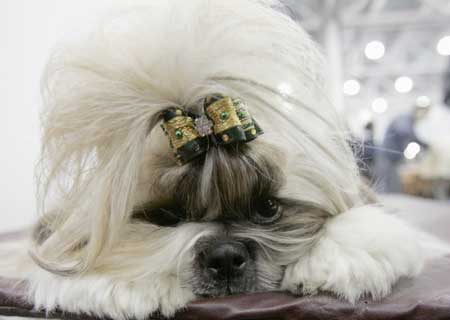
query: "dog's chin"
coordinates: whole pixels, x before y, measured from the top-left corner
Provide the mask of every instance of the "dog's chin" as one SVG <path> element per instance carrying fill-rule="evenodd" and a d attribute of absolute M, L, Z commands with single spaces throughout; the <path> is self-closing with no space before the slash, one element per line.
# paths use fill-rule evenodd
<path fill-rule="evenodd" d="M 222 297 L 239 294 L 249 293 L 257 291 L 256 276 L 250 276 L 243 278 L 238 279 L 217 281 L 207 280 L 201 281 L 196 283 L 192 285 L 192 289 L 194 294 L 199 297 L 206 298 L 211 298 Z"/>
<path fill-rule="evenodd" d="M 194 290 L 194 293 L 197 297 L 202 298 L 217 298 L 230 296 L 234 295 L 250 293 L 250 292 L 254 292 L 254 290 L 243 288 L 238 285 L 228 285 L 230 286 L 226 286 L 213 290 L 204 291 L 202 290 L 197 290 L 199 291 Z"/>

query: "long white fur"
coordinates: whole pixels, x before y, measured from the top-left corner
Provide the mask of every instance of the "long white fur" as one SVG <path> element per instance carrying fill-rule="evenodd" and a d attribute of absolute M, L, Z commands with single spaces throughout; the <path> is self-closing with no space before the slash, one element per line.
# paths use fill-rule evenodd
<path fill-rule="evenodd" d="M 360 177 L 347 141 L 348 136 L 332 104 L 327 98 L 326 79 L 322 55 L 308 35 L 293 20 L 270 8 L 276 1 L 228 0 L 149 0 L 136 7 L 125 8 L 102 22 L 98 28 L 87 35 L 60 47 L 51 58 L 43 80 L 43 90 L 46 108 L 43 117 L 44 130 L 42 156 L 38 178 L 42 213 L 58 217 L 48 223 L 53 235 L 41 244 L 27 244 L 38 264 L 56 273 L 44 270 L 22 252 L 20 259 L 27 269 L 15 275 L 29 280 L 29 299 L 39 308 L 50 310 L 59 307 L 64 310 L 110 316 L 119 319 L 134 317 L 142 319 L 157 310 L 169 316 L 195 297 L 180 281 L 189 276 L 187 268 L 192 260 L 192 247 L 200 237 L 215 232 L 215 223 L 191 224 L 168 230 L 145 224 L 129 224 L 132 207 L 149 199 L 162 190 L 155 190 L 155 178 L 163 176 L 168 183 L 182 168 L 164 173 L 154 159 L 170 159 L 171 155 L 166 139 L 159 130 L 148 131 L 155 125 L 152 121 L 159 110 L 173 105 L 194 107 L 201 98 L 217 92 L 238 97 L 247 102 L 251 112 L 267 133 L 258 139 L 276 148 L 286 163 L 283 168 L 287 180 L 279 195 L 292 198 L 321 210 L 331 217 L 321 232 L 309 242 L 307 255 L 302 239 L 293 239 L 290 243 L 298 243 L 298 256 L 293 255 L 282 282 L 282 288 L 297 292 L 302 288 L 306 293 L 327 290 L 353 301 L 364 295 L 378 298 L 389 293 L 391 286 L 399 277 L 416 275 L 425 261 L 416 231 L 375 207 L 367 206 Z M 11 261 L 0 265 L 0 275 L 13 276 Z M 288 94 L 278 91 L 281 84 L 288 84 L 293 91 Z M 73 251 L 88 239 L 87 247 Z"/>
<path fill-rule="evenodd" d="M 296 263 L 288 266 L 283 281 L 282 288 L 294 291 L 299 290 L 304 293 L 315 293 L 319 290 L 333 292 L 339 296 L 353 302 L 367 295 L 377 300 L 389 294 L 394 283 L 402 276 L 412 277 L 418 274 L 423 266 L 425 253 L 418 238 L 420 238 L 420 233 L 408 226 L 402 221 L 390 214 L 385 214 L 381 208 L 372 206 L 365 206 L 348 211 L 330 219 L 326 224 L 322 236 L 313 250 L 299 259 Z M 298 283 L 302 284 L 301 288 L 296 287 Z"/>

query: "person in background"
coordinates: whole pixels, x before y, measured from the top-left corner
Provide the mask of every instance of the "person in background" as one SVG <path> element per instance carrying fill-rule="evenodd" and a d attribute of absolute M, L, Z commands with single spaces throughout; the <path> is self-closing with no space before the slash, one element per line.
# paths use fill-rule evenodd
<path fill-rule="evenodd" d="M 438 101 L 429 112 L 424 120 L 418 123 L 415 129 L 417 135 L 422 141 L 426 141 L 429 146 L 429 149 L 421 164 L 421 171 L 425 173 L 435 181 L 433 188 L 433 197 L 441 199 L 450 199 L 450 63 L 444 76 L 442 101 Z"/>
<path fill-rule="evenodd" d="M 448 66 L 447 71 L 444 78 L 444 102 L 449 109 L 450 109 L 450 58 Z"/>
<path fill-rule="evenodd" d="M 415 130 L 417 122 L 425 117 L 431 108 L 431 104 L 429 100 L 425 101 L 419 98 L 416 102 L 412 112 L 398 116 L 391 122 L 386 131 L 381 145 L 376 154 L 375 167 L 375 176 L 377 181 L 376 186 L 377 191 L 381 193 L 399 193 L 402 191 L 400 178 L 398 170 L 399 165 L 404 161 L 404 151 L 411 142 L 417 142 L 422 148 L 426 148 L 427 144 L 417 137 Z"/>

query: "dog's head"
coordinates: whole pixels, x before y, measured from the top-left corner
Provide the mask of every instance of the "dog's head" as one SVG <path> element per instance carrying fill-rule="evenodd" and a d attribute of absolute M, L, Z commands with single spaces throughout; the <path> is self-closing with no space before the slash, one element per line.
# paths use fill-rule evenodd
<path fill-rule="evenodd" d="M 50 60 L 44 82 L 46 110 L 44 121 L 44 145 L 41 166 L 40 187 L 47 207 L 35 235 L 36 248 L 33 253 L 39 264 L 52 272 L 68 276 L 81 273 L 106 275 L 119 281 L 141 281 L 148 279 L 167 288 L 178 285 L 200 296 L 218 296 L 232 293 L 279 289 L 287 266 L 294 263 L 320 238 L 321 228 L 328 218 L 365 201 L 356 165 L 339 118 L 328 100 L 322 68 L 322 58 L 312 41 L 297 24 L 262 1 L 238 0 L 159 1 L 122 12 L 89 35 L 64 46 Z M 211 143 L 205 152 L 181 165 L 177 164 L 169 140 L 159 126 L 164 112 L 176 106 L 188 114 L 204 115 L 204 100 L 218 93 L 243 100 L 264 132 L 253 141 L 227 144 Z"/>

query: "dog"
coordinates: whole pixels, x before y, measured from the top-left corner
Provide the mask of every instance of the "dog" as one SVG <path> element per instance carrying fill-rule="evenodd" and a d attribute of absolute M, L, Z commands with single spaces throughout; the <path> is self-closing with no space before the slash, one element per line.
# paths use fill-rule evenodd
<path fill-rule="evenodd" d="M 88 33 L 66 41 L 51 55 L 43 77 L 43 147 L 37 173 L 40 218 L 29 238 L 1 263 L 0 274 L 27 280 L 27 299 L 38 308 L 55 309 L 121 319 L 129 318 L 144 319 L 156 311 L 168 317 L 198 297 L 217 297 L 240 293 L 285 290 L 301 295 L 329 292 L 352 303 L 364 297 L 379 299 L 386 296 L 399 278 L 416 276 L 424 265 L 426 256 L 419 232 L 386 211 L 361 179 L 349 142 L 348 131 L 328 96 L 326 66 L 320 50 L 303 29 L 280 11 L 276 1 L 238 0 L 153 0 L 142 2 L 109 15 Z"/>

